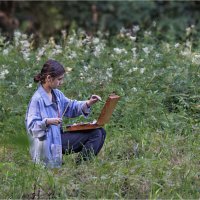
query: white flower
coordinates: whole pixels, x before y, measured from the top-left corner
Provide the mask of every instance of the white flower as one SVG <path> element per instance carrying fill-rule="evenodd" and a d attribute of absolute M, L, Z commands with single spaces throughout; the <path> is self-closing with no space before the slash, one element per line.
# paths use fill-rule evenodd
<path fill-rule="evenodd" d="M 83 67 L 85 71 L 88 71 L 88 66 L 84 65 Z"/>
<path fill-rule="evenodd" d="M 120 33 L 125 33 L 126 31 L 126 30 L 123 26 L 120 30 Z"/>
<path fill-rule="evenodd" d="M 10 72 L 6 69 L 2 71 L 1 71 L 0 75 L 0 79 L 5 79 L 5 75 L 6 75 Z"/>
<path fill-rule="evenodd" d="M 129 37 L 132 41 L 136 41 L 136 37 L 131 36 Z"/>
<path fill-rule="evenodd" d="M 116 48 L 112 49 L 114 50 L 116 54 L 120 54 L 124 53 L 127 54 L 127 51 L 124 49 Z"/>
<path fill-rule="evenodd" d="M 122 53 L 122 50 L 118 48 L 114 48 L 113 51 L 114 49 L 115 53 L 120 54 Z"/>
<path fill-rule="evenodd" d="M 136 67 L 131 69 L 134 71 L 137 71 L 139 69 Z"/>
<path fill-rule="evenodd" d="M 45 49 L 43 46 L 40 50 L 39 48 L 38 56 L 40 57 L 44 55 Z"/>
<path fill-rule="evenodd" d="M 132 48 L 131 50 L 133 53 L 133 57 L 136 57 L 137 56 L 136 52 L 137 48 Z"/>
<path fill-rule="evenodd" d="M 32 88 L 33 84 L 31 83 L 26 87 L 28 88 Z"/>
<path fill-rule="evenodd" d="M 60 45 L 55 45 L 55 49 L 53 49 L 52 55 L 57 55 L 62 53 L 62 49 Z"/>
<path fill-rule="evenodd" d="M 194 57 L 192 59 L 192 63 L 196 64 L 200 64 L 200 54 L 198 54 L 194 55 Z"/>
<path fill-rule="evenodd" d="M 185 49 L 185 50 L 180 52 L 181 55 L 186 56 L 190 56 L 191 55 L 191 51 L 189 49 Z"/>
<path fill-rule="evenodd" d="M 177 48 L 181 45 L 178 43 L 177 43 L 175 44 L 175 48 Z"/>
<path fill-rule="evenodd" d="M 63 39 L 66 39 L 67 34 L 66 31 L 67 30 L 61 30 L 62 35 Z"/>
<path fill-rule="evenodd" d="M 131 91 L 136 92 L 137 92 L 137 88 L 135 87 L 133 87 L 132 89 L 131 87 Z"/>
<path fill-rule="evenodd" d="M 25 40 L 27 39 L 27 35 L 26 34 L 22 34 L 21 37 L 24 41 Z"/>
<path fill-rule="evenodd" d="M 8 49 L 4 49 L 3 51 L 3 55 L 8 55 L 9 51 Z"/>
<path fill-rule="evenodd" d="M 144 47 L 143 50 L 146 54 L 147 56 L 150 52 L 150 51 L 148 47 Z"/>
<path fill-rule="evenodd" d="M 134 33 L 138 32 L 140 29 L 140 28 L 137 24 L 135 27 L 134 25 L 132 29 Z"/>
<path fill-rule="evenodd" d="M 132 67 L 134 68 L 129 69 L 128 73 L 130 73 L 134 72 L 138 70 L 138 67 Z"/>
<path fill-rule="evenodd" d="M 20 41 L 21 45 L 22 43 L 22 48 L 24 48 L 25 49 L 30 47 L 30 43 L 26 40 Z"/>
<path fill-rule="evenodd" d="M 145 70 L 145 68 L 141 68 L 140 71 L 141 74 L 143 74 Z"/>
<path fill-rule="evenodd" d="M 191 41 L 187 40 L 186 42 L 186 46 L 189 48 L 191 48 L 192 44 Z"/>
<path fill-rule="evenodd" d="M 98 44 L 100 40 L 98 39 L 100 38 L 94 38 L 93 40 L 93 44 Z"/>
<path fill-rule="evenodd" d="M 26 51 L 22 51 L 23 56 L 24 60 L 29 61 L 30 60 L 29 55 L 30 57 L 30 53 Z"/>
<path fill-rule="evenodd" d="M 104 48 L 105 44 L 104 43 L 100 43 L 95 47 L 94 51 L 94 55 L 97 57 L 99 57 L 101 53 L 101 52 Z"/>
<path fill-rule="evenodd" d="M 144 34 L 146 36 L 151 36 L 152 32 L 151 34 L 151 31 L 145 31 Z"/>
<path fill-rule="evenodd" d="M 187 27 L 186 30 L 186 34 L 187 36 L 190 35 L 192 29 L 190 28 L 192 27 Z"/>
<path fill-rule="evenodd" d="M 15 39 L 19 39 L 21 37 L 21 33 L 19 31 L 15 31 L 14 34 Z"/>
<path fill-rule="evenodd" d="M 73 37 L 70 37 L 68 42 L 69 44 L 73 44 L 75 40 Z"/>
<path fill-rule="evenodd" d="M 68 67 L 65 68 L 66 74 L 67 74 L 71 72 L 72 70 L 72 68 Z"/>
<path fill-rule="evenodd" d="M 72 51 L 69 57 L 71 59 L 78 57 L 77 56 L 76 52 L 74 51 Z"/>
<path fill-rule="evenodd" d="M 161 54 L 160 53 L 156 53 L 155 57 L 158 58 L 160 58 Z"/>
<path fill-rule="evenodd" d="M 107 68 L 106 75 L 110 78 L 112 78 L 113 69 L 111 68 Z"/>

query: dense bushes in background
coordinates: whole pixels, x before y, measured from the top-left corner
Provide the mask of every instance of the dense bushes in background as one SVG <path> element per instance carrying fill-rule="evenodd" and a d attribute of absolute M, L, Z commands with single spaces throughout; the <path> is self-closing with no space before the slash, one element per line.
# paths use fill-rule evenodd
<path fill-rule="evenodd" d="M 117 34 L 122 27 L 130 28 L 134 25 L 139 25 L 144 28 L 148 27 L 153 24 L 153 22 L 157 24 L 155 34 L 157 34 L 160 39 L 176 39 L 183 40 L 186 36 L 183 37 L 182 32 L 186 27 L 190 27 L 192 25 L 196 26 L 195 32 L 192 32 L 194 41 L 199 35 L 199 20 L 200 16 L 199 12 L 200 4 L 198 1 L 124 1 L 48 1 L 41 2 L 29 1 L 2 1 L 0 4 L 0 24 L 1 30 L 8 33 L 8 34 L 19 28 L 23 32 L 30 33 L 28 34 L 35 33 L 39 37 L 59 36 L 60 31 L 64 29 L 68 31 L 70 27 L 77 27 L 82 28 L 91 34 L 95 34 L 98 31 L 107 31 L 111 34 Z"/>

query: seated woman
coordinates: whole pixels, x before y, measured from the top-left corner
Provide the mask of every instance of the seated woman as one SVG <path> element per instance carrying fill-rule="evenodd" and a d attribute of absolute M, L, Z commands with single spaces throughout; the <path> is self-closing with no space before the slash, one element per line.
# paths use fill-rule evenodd
<path fill-rule="evenodd" d="M 62 117 L 66 117 L 70 118 L 82 115 L 86 117 L 90 114 L 90 107 L 100 99 L 100 97 L 96 95 L 92 95 L 90 99 L 85 101 L 70 100 L 59 90 L 57 88 L 62 85 L 65 72 L 64 67 L 58 62 L 54 60 L 48 60 L 43 66 L 40 73 L 34 77 L 34 81 L 39 83 L 38 88 L 32 97 L 26 112 L 26 120 L 25 118 L 27 132 L 29 136 L 31 144 L 30 151 L 33 161 L 37 163 L 41 163 L 48 167 L 60 167 L 62 164 L 62 153 L 81 152 L 79 157 L 85 160 L 90 159 L 91 155 L 97 155 L 103 146 L 106 135 L 104 128 L 74 132 L 62 132 Z"/>

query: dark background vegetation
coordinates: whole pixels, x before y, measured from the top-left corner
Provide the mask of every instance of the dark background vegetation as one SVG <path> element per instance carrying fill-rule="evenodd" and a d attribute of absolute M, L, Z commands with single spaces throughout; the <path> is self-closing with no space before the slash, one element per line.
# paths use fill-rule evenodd
<path fill-rule="evenodd" d="M 65 30 L 69 31 L 71 27 L 75 28 L 79 27 L 87 31 L 88 34 L 94 34 L 99 30 L 103 32 L 108 31 L 112 35 L 118 32 L 122 28 L 120 27 L 130 28 L 134 25 L 138 24 L 142 27 L 147 27 L 151 26 L 153 22 L 156 22 L 158 29 L 158 37 L 167 38 L 171 38 L 183 40 L 181 32 L 187 27 L 191 25 L 197 26 L 197 33 L 199 29 L 200 1 L 165 1 L 159 0 L 157 1 L 0 1 L 0 24 L 1 32 L 8 37 L 12 37 L 12 34 L 15 29 L 20 29 L 21 31 L 29 34 L 34 33 L 39 38 L 54 36 L 60 37 L 59 36 L 61 30 Z"/>

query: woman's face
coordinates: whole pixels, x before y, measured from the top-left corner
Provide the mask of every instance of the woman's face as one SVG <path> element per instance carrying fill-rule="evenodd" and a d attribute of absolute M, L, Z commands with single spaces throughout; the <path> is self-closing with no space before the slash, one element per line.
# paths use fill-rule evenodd
<path fill-rule="evenodd" d="M 64 74 L 63 75 L 53 78 L 54 77 L 49 77 L 49 82 L 48 82 L 50 87 L 53 89 L 55 89 L 59 87 L 63 84 Z"/>

